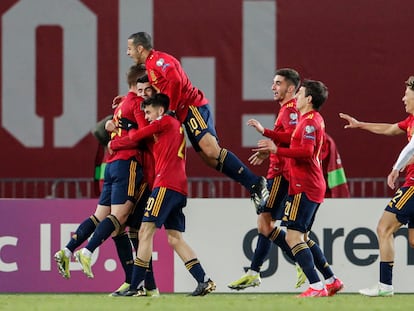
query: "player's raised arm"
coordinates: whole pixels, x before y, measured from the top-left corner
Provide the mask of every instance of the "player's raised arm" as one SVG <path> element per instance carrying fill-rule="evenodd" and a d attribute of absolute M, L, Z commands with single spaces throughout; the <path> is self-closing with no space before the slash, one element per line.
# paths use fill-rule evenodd
<path fill-rule="evenodd" d="M 344 128 L 356 128 L 366 130 L 373 133 L 391 136 L 403 134 L 406 133 L 401 129 L 400 129 L 397 123 L 374 123 L 358 121 L 357 119 L 347 114 L 343 113 L 339 113 L 339 117 L 347 121 L 349 123 L 344 126 Z"/>

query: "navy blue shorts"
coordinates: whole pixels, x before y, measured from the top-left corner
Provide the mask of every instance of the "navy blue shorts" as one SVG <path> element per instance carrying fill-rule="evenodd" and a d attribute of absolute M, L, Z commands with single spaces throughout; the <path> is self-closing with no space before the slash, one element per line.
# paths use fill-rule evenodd
<path fill-rule="evenodd" d="M 99 205 L 110 206 L 116 204 L 123 204 L 128 200 L 134 203 L 136 202 L 135 195 L 140 183 L 141 183 L 143 177 L 142 168 L 135 159 L 130 159 L 128 160 L 118 160 L 108 163 L 105 168 L 103 188 L 99 200 Z"/>
<path fill-rule="evenodd" d="M 186 206 L 187 201 L 187 197 L 182 194 L 164 187 L 158 187 L 153 190 L 147 202 L 147 204 L 142 221 L 143 222 L 154 222 L 157 228 L 161 228 L 163 224 L 166 229 L 176 230 L 180 232 L 185 232 L 185 216 L 181 210 Z"/>
<path fill-rule="evenodd" d="M 272 179 L 267 179 L 267 187 L 269 191 L 269 198 L 266 205 L 263 210 L 263 212 L 267 212 L 271 214 L 273 220 L 281 220 L 283 216 L 287 197 L 288 193 L 288 181 L 284 177 L 280 175 Z"/>
<path fill-rule="evenodd" d="M 287 228 L 305 233 L 310 231 L 314 221 L 316 213 L 320 205 L 320 203 L 313 202 L 308 199 L 305 193 L 300 193 L 295 195 L 288 195 L 286 203 L 284 215 L 282 219 L 282 226 L 286 226 Z"/>
<path fill-rule="evenodd" d="M 396 215 L 397 219 L 400 223 L 404 225 L 408 223 L 408 228 L 414 228 L 414 187 L 412 186 L 410 187 L 400 187 L 396 192 L 394 196 L 388 204 L 385 209 L 387 211 L 392 213 Z"/>
<path fill-rule="evenodd" d="M 137 230 L 139 230 L 147 203 L 148 198 L 150 197 L 151 191 L 149 188 L 147 183 L 141 183 L 138 189 L 138 192 L 136 196 L 136 202 L 130 214 L 127 219 L 126 224 L 128 226 Z"/>
<path fill-rule="evenodd" d="M 195 151 L 197 152 L 201 151 L 199 144 L 199 142 L 203 136 L 208 132 L 218 140 L 217 135 L 214 124 L 213 117 L 208 104 L 198 107 L 190 105 L 189 107 L 187 116 L 183 123 L 185 127 L 188 137 Z"/>

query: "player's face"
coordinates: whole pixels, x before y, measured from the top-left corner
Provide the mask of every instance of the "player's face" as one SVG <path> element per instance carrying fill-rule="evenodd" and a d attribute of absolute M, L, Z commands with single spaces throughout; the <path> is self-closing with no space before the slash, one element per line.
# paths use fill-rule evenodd
<path fill-rule="evenodd" d="M 402 100 L 404 103 L 406 112 L 410 114 L 414 114 L 414 90 L 413 90 L 408 87 L 407 86 L 404 97 L 403 96 Z"/>
<path fill-rule="evenodd" d="M 295 96 L 297 101 L 296 105 L 297 107 L 297 108 L 301 114 L 305 113 L 309 108 L 309 105 L 311 101 L 311 96 L 306 96 L 306 88 L 302 87 L 301 86 Z"/>
<path fill-rule="evenodd" d="M 281 102 L 284 100 L 288 91 L 288 84 L 284 77 L 279 75 L 276 75 L 273 80 L 272 89 L 274 96 L 274 100 Z"/>
<path fill-rule="evenodd" d="M 153 93 L 153 89 L 151 86 L 149 82 L 142 83 L 138 82 L 137 85 L 137 95 L 144 98 L 145 99 L 152 96 L 154 92 Z"/>
<path fill-rule="evenodd" d="M 163 109 L 160 107 L 154 107 L 151 105 L 149 105 L 144 108 L 145 118 L 150 123 L 155 120 L 162 115 Z"/>
<path fill-rule="evenodd" d="M 142 46 L 137 46 L 134 44 L 132 39 L 129 39 L 128 41 L 127 54 L 131 59 L 133 59 L 136 64 L 140 64 L 142 63 L 141 59 L 142 51 L 141 52 L 138 50 L 143 49 Z"/>

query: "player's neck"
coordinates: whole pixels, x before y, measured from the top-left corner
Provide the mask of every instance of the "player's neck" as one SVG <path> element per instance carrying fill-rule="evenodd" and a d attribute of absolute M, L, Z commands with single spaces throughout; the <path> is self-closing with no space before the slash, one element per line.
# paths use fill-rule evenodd
<path fill-rule="evenodd" d="M 292 101 L 294 97 L 292 96 L 288 96 L 290 97 L 286 97 L 281 101 L 279 101 L 279 103 L 281 107 L 288 103 L 289 102 L 291 102 Z"/>

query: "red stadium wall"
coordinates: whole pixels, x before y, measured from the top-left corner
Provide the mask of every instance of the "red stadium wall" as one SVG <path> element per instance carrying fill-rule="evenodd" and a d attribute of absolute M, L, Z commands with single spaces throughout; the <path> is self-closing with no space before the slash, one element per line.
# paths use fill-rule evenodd
<path fill-rule="evenodd" d="M 348 177 L 381 177 L 387 174 L 400 149 L 406 142 L 405 138 L 388 138 L 358 131 L 343 130 L 344 122 L 338 118 L 338 112 L 347 112 L 364 120 L 396 122 L 406 117 L 402 101 L 405 79 L 414 73 L 412 65 L 412 53 L 414 45 L 411 22 L 414 18 L 414 5 L 412 1 L 365 0 L 356 2 L 323 0 L 311 1 L 289 0 L 270 1 L 214 0 L 209 1 L 195 0 L 153 0 L 151 17 L 155 48 L 169 52 L 177 57 L 208 57 L 214 59 L 215 120 L 221 144 L 235 153 L 245 161 L 250 154 L 250 147 L 242 147 L 242 115 L 247 114 L 273 114 L 276 106 L 271 99 L 243 99 L 243 81 L 245 77 L 242 47 L 246 38 L 242 25 L 245 18 L 243 8 L 246 3 L 267 3 L 275 6 L 274 29 L 262 29 L 275 34 L 275 63 L 277 67 L 294 67 L 305 77 L 324 81 L 330 90 L 329 100 L 322 111 L 326 119 L 327 130 L 336 140 Z M 33 10 L 26 10 L 21 2 L 14 0 L 0 1 L 0 10 L 3 20 L 0 30 L 3 39 L 0 43 L 2 52 L 1 71 L 2 86 L 0 100 L 2 159 L 0 169 L 0 177 L 92 177 L 97 142 L 84 128 L 92 128 L 96 121 L 111 112 L 110 105 L 113 97 L 119 93 L 118 81 L 120 60 L 125 59 L 126 37 L 120 39 L 125 41 L 125 50 L 118 49 L 120 20 L 118 16 L 121 0 L 80 0 L 82 13 L 91 17 L 96 29 L 92 51 L 96 48 L 95 57 L 83 59 L 82 46 L 75 45 L 68 51 L 74 51 L 81 68 L 96 68 L 92 75 L 96 92 L 86 99 L 78 90 L 76 81 L 65 81 L 65 40 L 69 35 L 65 27 L 50 17 L 43 25 L 41 21 L 33 30 L 35 48 L 27 49 L 29 42 L 21 39 L 16 30 L 19 24 L 12 16 L 22 16 L 21 22 L 31 21 Z M 188 154 L 188 176 L 221 176 L 205 166 L 190 148 Z M 43 137 L 37 142 L 30 138 L 34 131 L 28 127 L 31 123 L 18 116 L 35 114 L 40 121 L 38 129 Z M 79 117 L 75 114 L 57 131 L 56 120 L 66 114 L 75 104 L 79 106 Z M 19 84 L 10 65 L 10 58 L 29 72 Z M 20 97 L 12 97 L 29 92 L 31 83 L 34 88 L 31 92 L 34 105 L 21 103 Z M 77 141 L 65 144 L 65 132 L 83 133 Z M 273 75 L 263 77 L 269 90 Z M 69 93 L 72 99 L 65 107 L 62 102 Z M 247 52 L 254 54 L 262 46 L 253 46 Z M 265 60 L 258 57 L 255 61 L 260 66 Z M 4 52 L 14 46 L 15 54 Z M 265 173 L 264 167 L 254 169 L 259 173 Z M 34 64 L 34 76 L 30 71 L 30 64 Z M 142 30 L 131 27 L 130 33 Z M 64 5 L 61 1 L 50 2 Z M 16 81 L 12 85 L 5 81 Z"/>

